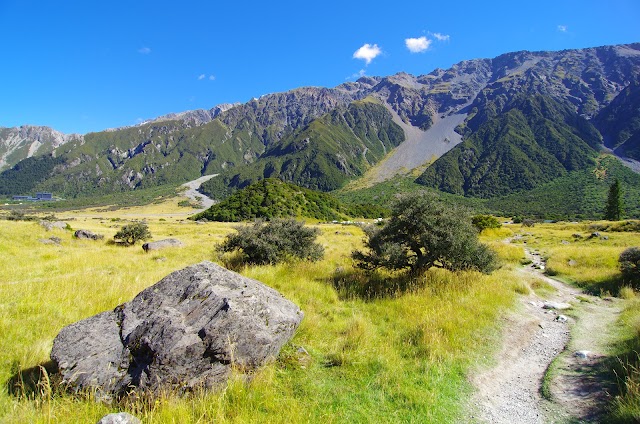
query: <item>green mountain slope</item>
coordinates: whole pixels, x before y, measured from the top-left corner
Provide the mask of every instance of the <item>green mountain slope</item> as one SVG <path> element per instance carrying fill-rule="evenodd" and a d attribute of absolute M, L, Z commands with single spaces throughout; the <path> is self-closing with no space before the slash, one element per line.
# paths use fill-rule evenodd
<path fill-rule="evenodd" d="M 593 120 L 594 125 L 599 129 L 603 136 L 604 144 L 608 147 L 613 149 L 625 156 L 638 160 L 640 160 L 640 82 L 633 82 L 617 96 Z"/>
<path fill-rule="evenodd" d="M 64 151 L 59 155 L 64 162 L 49 179 L 38 185 L 38 189 L 62 193 L 69 197 L 127 191 L 138 188 L 145 188 L 169 184 L 176 185 L 199 177 L 204 174 L 221 172 L 224 168 L 244 163 L 252 159 L 265 149 L 262 143 L 256 139 L 229 138 L 229 130 L 217 119 L 205 125 L 186 129 L 177 121 L 157 123 L 115 131 L 86 134 L 84 143 L 69 143 L 63 146 Z"/>
<path fill-rule="evenodd" d="M 315 190 L 330 191 L 341 187 L 351 178 L 362 175 L 368 167 L 382 159 L 387 152 L 404 140 L 404 134 L 401 128 L 393 122 L 391 114 L 380 103 L 368 100 L 352 102 L 346 109 L 340 108 L 312 122 L 301 130 L 269 149 L 254 163 L 229 170 L 203 184 L 200 190 L 215 198 L 223 198 L 233 192 L 263 178 L 276 178 Z"/>
<path fill-rule="evenodd" d="M 223 201 L 196 215 L 192 219 L 198 220 L 204 218 L 213 221 L 234 222 L 251 220 L 260 218 L 267 219 L 286 217 L 309 218 L 328 221 L 333 220 L 343 220 L 349 217 L 374 217 L 383 216 L 386 211 L 382 208 L 378 207 L 358 205 L 351 207 L 347 207 L 331 195 L 286 183 L 278 179 L 268 178 L 254 183 L 228 197 Z"/>
<path fill-rule="evenodd" d="M 597 130 L 587 121 L 577 115 L 573 109 L 546 96 L 531 96 L 521 95 L 516 97 L 505 107 L 505 111 L 493 117 L 485 117 L 486 121 L 478 125 L 478 130 L 470 132 L 466 140 L 441 157 L 415 181 L 421 184 L 455 194 L 485 198 L 502 195 L 519 190 L 528 190 L 562 176 L 571 171 L 584 169 L 593 164 L 593 159 L 597 154 L 596 149 L 600 142 Z M 475 124 L 474 117 L 469 120 L 468 127 L 473 128 Z"/>
<path fill-rule="evenodd" d="M 55 166 L 63 161 L 59 158 L 54 158 L 48 154 L 43 156 L 33 157 L 21 161 L 12 168 L 1 173 L 0 176 L 0 195 L 33 195 L 37 190 L 38 184 L 50 176 Z"/>
<path fill-rule="evenodd" d="M 596 165 L 586 169 L 569 173 L 553 181 L 526 192 L 514 193 L 507 196 L 487 199 L 485 204 L 488 210 L 503 216 L 528 216 L 549 219 L 602 219 L 609 187 L 616 178 L 620 181 L 622 189 L 625 207 L 624 217 L 635 218 L 640 218 L 640 175 L 632 171 L 623 165 L 615 157 L 608 155 L 604 155 L 596 160 Z"/>

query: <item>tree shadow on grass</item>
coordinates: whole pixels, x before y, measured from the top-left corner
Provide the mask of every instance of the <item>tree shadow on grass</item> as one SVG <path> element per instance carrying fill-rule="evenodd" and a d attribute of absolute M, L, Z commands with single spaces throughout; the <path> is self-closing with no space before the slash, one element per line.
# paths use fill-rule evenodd
<path fill-rule="evenodd" d="M 11 368 L 12 375 L 6 384 L 7 390 L 9 394 L 18 398 L 24 398 L 31 399 L 48 396 L 55 392 L 59 386 L 60 378 L 56 364 L 52 361 L 48 361 L 39 365 L 25 369 L 20 369 L 19 364 L 14 363 Z"/>
<path fill-rule="evenodd" d="M 619 296 L 620 290 L 624 287 L 632 285 L 623 279 L 622 276 L 618 275 L 603 281 L 597 282 L 580 282 L 576 284 L 583 288 L 587 294 L 595 296 Z"/>
<path fill-rule="evenodd" d="M 328 280 L 338 292 L 340 298 L 344 300 L 353 299 L 359 299 L 367 301 L 386 298 L 393 298 L 398 297 L 406 293 L 414 291 L 424 287 L 426 283 L 426 279 L 406 273 L 383 274 L 376 271 L 367 271 L 356 269 L 351 269 L 347 270 L 340 267 L 330 276 Z"/>

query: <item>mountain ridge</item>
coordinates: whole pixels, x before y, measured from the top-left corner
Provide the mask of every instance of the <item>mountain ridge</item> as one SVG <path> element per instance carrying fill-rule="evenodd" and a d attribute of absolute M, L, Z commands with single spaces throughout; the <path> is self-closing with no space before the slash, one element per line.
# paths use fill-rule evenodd
<path fill-rule="evenodd" d="M 255 179 L 268 178 L 268 163 L 274 164 L 274 152 L 289 154 L 283 146 L 315 127 L 310 142 L 326 153 L 322 155 L 298 154 L 292 182 L 313 187 L 317 183 L 300 169 L 326 169 L 336 182 L 319 188 L 327 190 L 338 188 L 382 162 L 386 167 L 376 178 L 383 180 L 399 173 L 406 173 L 436 159 L 435 164 L 479 130 L 481 126 L 507 113 L 515 95 L 542 96 L 574 112 L 564 134 L 579 133 L 580 118 L 587 121 L 595 117 L 640 76 L 640 43 L 550 52 L 511 52 L 489 59 L 473 59 L 459 62 L 447 70 L 439 69 L 417 76 L 401 72 L 387 77 L 365 77 L 330 88 L 318 87 L 303 87 L 280 93 L 273 93 L 221 110 L 189 111 L 167 115 L 133 127 L 92 133 L 52 149 L 51 154 L 61 159 L 49 176 L 31 188 L 60 192 L 72 196 L 128 190 L 163 184 L 179 184 L 206 174 L 221 173 L 221 180 L 249 183 Z M 358 165 L 363 156 L 350 155 L 365 146 L 362 137 L 354 136 L 350 123 L 329 118 L 339 110 L 346 110 L 367 98 L 386 109 L 404 134 L 403 140 L 382 146 L 383 155 L 377 154 Z M 369 113 L 373 120 L 363 125 L 371 135 L 380 129 L 382 114 Z M 232 184 L 217 194 L 228 194 L 239 187 Z M 541 125 L 548 132 L 556 131 L 552 125 Z M 336 140 L 343 150 L 335 151 Z M 599 149 L 590 142 L 595 153 Z"/>

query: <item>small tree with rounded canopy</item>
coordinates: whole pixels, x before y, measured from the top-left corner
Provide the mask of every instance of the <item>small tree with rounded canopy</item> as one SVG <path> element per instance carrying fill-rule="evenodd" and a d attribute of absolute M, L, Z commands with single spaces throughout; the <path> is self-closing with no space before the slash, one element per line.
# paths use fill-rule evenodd
<path fill-rule="evenodd" d="M 487 273 L 498 267 L 495 253 L 478 241 L 478 233 L 472 224 L 469 213 L 464 209 L 451 205 L 446 205 L 430 192 L 420 192 L 401 197 L 393 206 L 391 217 L 382 228 L 372 226 L 365 228 L 366 239 L 365 244 L 367 251 L 353 251 L 352 256 L 358 267 L 367 270 L 382 268 L 393 270 L 406 270 L 413 274 L 419 274 L 434 266 L 452 270 L 477 270 Z"/>
<path fill-rule="evenodd" d="M 114 236 L 114 240 L 120 240 L 124 244 L 128 246 L 134 245 L 138 241 L 142 241 L 151 238 L 151 234 L 148 228 L 148 225 L 144 222 L 133 222 L 135 223 L 128 224 L 122 227 Z"/>
<path fill-rule="evenodd" d="M 634 287 L 640 288 L 640 247 L 630 247 L 622 252 L 619 257 L 619 267 L 624 281 Z"/>
<path fill-rule="evenodd" d="M 324 247 L 314 241 L 320 232 L 317 228 L 305 227 L 304 223 L 291 219 L 276 219 L 267 223 L 257 221 L 251 225 L 247 225 L 236 228 L 236 233 L 228 235 L 225 239 L 216 249 L 220 252 L 229 252 L 238 251 L 244 262 L 258 265 L 279 263 L 291 258 L 296 258 L 314 261 L 321 259 L 324 254 Z"/>

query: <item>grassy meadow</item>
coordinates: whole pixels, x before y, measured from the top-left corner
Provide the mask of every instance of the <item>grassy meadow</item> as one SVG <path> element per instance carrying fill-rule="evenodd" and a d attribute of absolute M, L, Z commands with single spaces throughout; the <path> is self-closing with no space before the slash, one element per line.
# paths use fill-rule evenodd
<path fill-rule="evenodd" d="M 516 226 L 483 232 L 482 239 L 497 250 L 505 266 L 488 276 L 473 272 L 455 273 L 433 269 L 415 283 L 388 288 L 393 276 L 379 276 L 373 284 L 354 271 L 348 254 L 362 245 L 363 230 L 354 226 L 318 225 L 322 232 L 319 240 L 326 248 L 324 261 L 241 268 L 241 273 L 275 288 L 302 308 L 306 315 L 295 337 L 285 346 L 277 360 L 258 371 L 249 382 L 239 376 L 218 392 L 197 392 L 184 397 L 168 393 L 156 400 L 132 399 L 110 406 L 93 401 L 90 394 L 75 397 L 61 392 L 44 377 L 54 336 L 66 325 L 119 305 L 171 272 L 203 260 L 221 261 L 212 249 L 236 224 L 211 223 L 201 224 L 186 220 L 188 209 L 177 206 L 177 198 L 143 207 L 89 209 L 60 213 L 57 218 L 66 219 L 72 229 L 86 229 L 106 235 L 103 241 L 74 240 L 69 230 L 46 230 L 36 222 L 0 221 L 0 423 L 62 423 L 95 422 L 106 413 L 126 410 L 148 423 L 273 422 L 457 422 L 464 418 L 472 390 L 466 376 L 479 365 L 491 363 L 492 354 L 499 344 L 501 315 L 515 304 L 515 299 L 530 283 L 520 281 L 516 269 L 524 259 L 524 243 L 548 253 L 550 265 L 564 278 L 596 287 L 615 277 L 615 257 L 630 242 L 640 246 L 640 234 L 611 234 L 607 244 L 585 240 L 583 256 L 577 256 L 581 249 L 570 251 L 574 226 L 558 224 L 540 225 L 530 229 Z M 146 254 L 139 245 L 127 248 L 106 243 L 120 227 L 132 220 L 145 218 L 155 239 L 178 237 L 186 246 Z M 638 325 L 639 306 L 624 315 L 630 326 Z M 579 263 L 565 272 L 564 264 L 569 256 Z M 523 233 L 519 242 L 507 244 L 502 240 Z M 53 236 L 62 239 L 59 245 L 40 242 Z M 631 291 L 629 305 L 638 303 Z M 34 385 L 29 380 L 35 376 L 41 377 Z"/>

